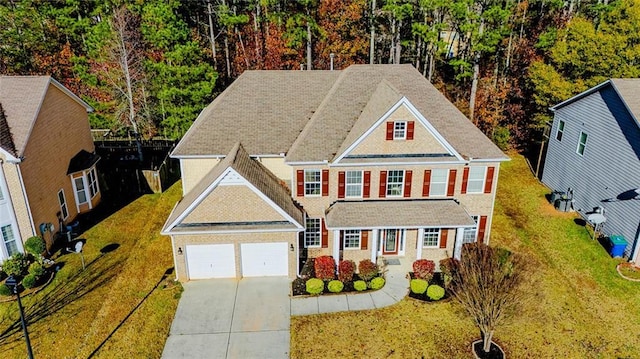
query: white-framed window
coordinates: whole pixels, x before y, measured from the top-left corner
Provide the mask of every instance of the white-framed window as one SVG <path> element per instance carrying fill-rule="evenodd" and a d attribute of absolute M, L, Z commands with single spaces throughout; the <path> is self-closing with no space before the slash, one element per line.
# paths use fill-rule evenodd
<path fill-rule="evenodd" d="M 404 170 L 390 170 L 388 172 L 386 194 L 389 197 L 400 197 L 403 195 L 404 179 Z"/>
<path fill-rule="evenodd" d="M 439 248 L 440 236 L 440 229 L 438 228 L 425 228 L 424 230 L 423 241 L 423 247 L 435 248 Z"/>
<path fill-rule="evenodd" d="M 345 191 L 346 197 L 362 197 L 363 173 L 362 171 L 346 171 L 345 178 Z"/>
<path fill-rule="evenodd" d="M 559 120 L 558 127 L 557 126 L 556 136 L 555 136 L 558 141 L 561 141 L 563 136 L 564 126 L 565 128 L 565 122 L 561 120 Z"/>
<path fill-rule="evenodd" d="M 481 167 L 475 166 L 473 167 L 469 167 L 469 170 L 467 184 L 467 193 L 482 193 L 484 189 L 484 185 L 485 177 L 486 167 Z"/>
<path fill-rule="evenodd" d="M 585 132 L 581 132 L 580 135 L 577 149 L 577 153 L 582 156 L 584 153 L 586 146 L 588 136 Z"/>
<path fill-rule="evenodd" d="M 464 229 L 463 236 L 463 243 L 471 243 L 476 242 L 477 234 L 477 225 L 479 217 L 476 215 L 471 216 L 471 217 L 474 221 L 477 224 L 473 227 L 469 227 Z"/>
<path fill-rule="evenodd" d="M 304 176 L 305 196 L 317 196 L 321 195 L 321 171 L 312 169 L 313 170 L 304 170 Z"/>
<path fill-rule="evenodd" d="M 344 240 L 343 247 L 346 249 L 359 249 L 360 247 L 361 235 L 361 231 L 359 230 L 344 230 L 343 235 L 343 242 Z"/>
<path fill-rule="evenodd" d="M 69 214 L 66 202 L 66 198 L 63 189 L 60 189 L 58 193 L 58 198 L 61 211 L 62 219 L 65 220 L 68 218 Z"/>
<path fill-rule="evenodd" d="M 305 248 L 315 248 L 321 246 L 321 218 L 306 218 L 306 227 L 304 237 L 304 242 Z"/>
<path fill-rule="evenodd" d="M 407 122 L 405 121 L 395 121 L 394 124 L 393 140 L 402 140 L 406 139 L 407 131 Z"/>
<path fill-rule="evenodd" d="M 89 186 L 89 193 L 91 198 L 95 197 L 99 190 L 98 185 L 96 171 L 95 167 L 94 167 L 87 173 L 87 177 Z"/>
<path fill-rule="evenodd" d="M 14 254 L 19 252 L 18 248 L 12 227 L 10 224 L 0 227 L 2 235 L 4 244 L 7 251 L 8 256 L 12 256 Z"/>
<path fill-rule="evenodd" d="M 84 177 L 76 177 L 78 178 L 74 178 L 74 181 L 76 193 L 76 197 L 78 204 L 83 204 L 87 202 L 87 197 L 84 185 Z"/>
<path fill-rule="evenodd" d="M 432 169 L 431 172 L 431 176 L 429 190 L 429 196 L 445 196 L 447 192 L 448 178 L 448 169 Z"/>

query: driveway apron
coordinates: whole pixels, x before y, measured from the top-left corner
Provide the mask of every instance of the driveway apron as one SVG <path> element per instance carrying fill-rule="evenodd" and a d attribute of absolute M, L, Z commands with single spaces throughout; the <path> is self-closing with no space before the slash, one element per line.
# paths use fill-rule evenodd
<path fill-rule="evenodd" d="M 180 300 L 163 353 L 161 358 L 288 358 L 290 339 L 289 330 L 290 320 L 289 279 L 285 277 L 262 277 L 264 278 L 220 279 L 193 281 L 184 284 L 184 291 Z"/>

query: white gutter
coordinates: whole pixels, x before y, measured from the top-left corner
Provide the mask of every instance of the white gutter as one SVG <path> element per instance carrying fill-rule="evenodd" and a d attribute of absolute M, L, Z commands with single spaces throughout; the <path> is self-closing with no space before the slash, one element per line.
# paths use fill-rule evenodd
<path fill-rule="evenodd" d="M 24 183 L 19 164 L 16 164 L 16 168 L 21 188 L 27 209 L 29 220 L 31 227 L 32 231 L 32 235 L 30 236 L 34 236 L 36 235 L 36 231 L 33 219 L 29 202 Z"/>

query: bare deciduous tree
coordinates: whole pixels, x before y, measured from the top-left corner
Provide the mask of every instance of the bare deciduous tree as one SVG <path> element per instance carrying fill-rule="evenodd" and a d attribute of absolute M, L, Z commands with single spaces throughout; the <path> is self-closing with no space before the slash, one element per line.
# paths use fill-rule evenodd
<path fill-rule="evenodd" d="M 480 331 L 483 341 L 483 349 L 485 353 L 489 351 L 495 330 L 504 320 L 513 314 L 524 298 L 523 284 L 526 280 L 527 266 L 523 257 L 503 249 L 490 247 L 480 243 L 471 243 L 464 246 L 462 252 L 461 260 L 453 262 L 452 274 L 451 291 L 453 298 L 462 304 Z"/>

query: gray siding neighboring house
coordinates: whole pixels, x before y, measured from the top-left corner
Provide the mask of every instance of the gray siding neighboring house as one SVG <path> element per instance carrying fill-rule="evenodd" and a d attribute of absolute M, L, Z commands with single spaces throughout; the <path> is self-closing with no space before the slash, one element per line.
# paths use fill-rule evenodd
<path fill-rule="evenodd" d="M 625 250 L 625 257 L 634 262 L 640 262 L 640 189 L 640 109 L 640 79 L 611 79 L 553 107 L 555 112 L 543 174 L 542 181 L 553 190 L 562 191 L 573 189 L 573 208 L 586 218 L 598 206 L 605 208 L 606 221 L 601 229 L 605 236 L 623 235 L 628 244 Z"/>

